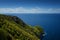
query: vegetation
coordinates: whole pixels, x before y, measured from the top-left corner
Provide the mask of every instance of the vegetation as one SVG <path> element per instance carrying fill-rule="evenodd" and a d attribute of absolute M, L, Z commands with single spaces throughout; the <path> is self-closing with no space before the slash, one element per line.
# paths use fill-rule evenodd
<path fill-rule="evenodd" d="M 0 40 L 40 40 L 41 39 L 40 35 L 45 32 L 43 30 L 40 26 L 38 26 L 32 27 L 32 26 L 25 24 L 22 20 L 15 16 L 4 15 L 0 14 Z"/>

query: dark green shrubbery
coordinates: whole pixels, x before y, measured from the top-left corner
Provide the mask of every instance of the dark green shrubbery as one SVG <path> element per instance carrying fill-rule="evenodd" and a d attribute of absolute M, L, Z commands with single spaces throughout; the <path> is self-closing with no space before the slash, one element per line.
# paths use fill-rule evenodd
<path fill-rule="evenodd" d="M 40 34 L 43 33 L 43 29 L 41 28 L 39 27 L 41 26 L 37 26 L 33 27 L 26 24 L 20 19 L 18 17 L 14 16 L 1 15 L 0 16 L 0 40 L 40 40 Z"/>

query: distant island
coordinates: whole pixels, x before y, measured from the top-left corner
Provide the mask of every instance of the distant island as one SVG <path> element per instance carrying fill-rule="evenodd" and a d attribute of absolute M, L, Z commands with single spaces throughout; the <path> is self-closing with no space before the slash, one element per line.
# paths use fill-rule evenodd
<path fill-rule="evenodd" d="M 23 22 L 24 21 L 16 16 L 12 16 L 8 15 L 0 14 L 0 40 L 41 40 L 43 36 L 44 32 L 43 28 L 42 28 L 39 26 L 34 26 L 34 27 L 27 24 Z"/>

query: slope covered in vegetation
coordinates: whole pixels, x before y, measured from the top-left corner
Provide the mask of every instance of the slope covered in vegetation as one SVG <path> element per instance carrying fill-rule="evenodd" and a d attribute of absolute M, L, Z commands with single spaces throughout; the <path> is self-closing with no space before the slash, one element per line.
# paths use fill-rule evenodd
<path fill-rule="evenodd" d="M 38 26 L 33 27 L 24 23 L 22 20 L 15 16 L 4 15 L 0 14 L 0 40 L 40 40 L 42 35 L 44 32 L 42 28 Z"/>

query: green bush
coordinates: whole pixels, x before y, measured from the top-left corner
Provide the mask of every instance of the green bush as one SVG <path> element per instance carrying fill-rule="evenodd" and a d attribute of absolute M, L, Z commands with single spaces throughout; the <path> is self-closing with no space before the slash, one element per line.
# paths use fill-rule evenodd
<path fill-rule="evenodd" d="M 25 24 L 22 20 L 15 16 L 2 15 L 1 13 L 0 18 L 0 40 L 40 40 L 40 34 L 44 32 L 42 28 L 39 26 L 32 27 L 32 26 Z"/>

